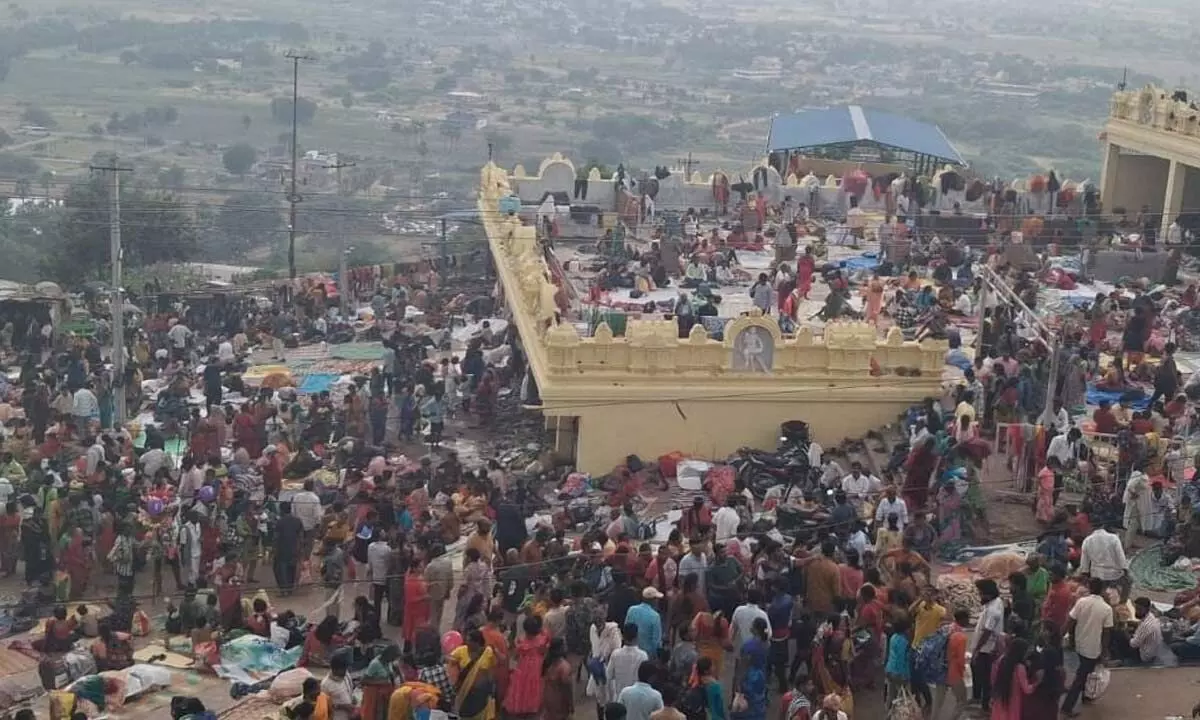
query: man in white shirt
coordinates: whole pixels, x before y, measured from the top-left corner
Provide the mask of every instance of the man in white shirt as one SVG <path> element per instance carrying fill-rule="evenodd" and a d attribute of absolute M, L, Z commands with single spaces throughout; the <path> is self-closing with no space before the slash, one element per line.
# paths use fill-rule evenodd
<path fill-rule="evenodd" d="M 1056 409 L 1052 417 L 1051 429 L 1063 434 L 1071 427 L 1071 423 L 1068 411 L 1061 405 L 1061 401 L 1057 400 L 1055 402 Z"/>
<path fill-rule="evenodd" d="M 851 466 L 851 473 L 842 479 L 841 488 L 852 504 L 858 507 L 871 496 L 878 494 L 882 487 L 881 481 L 872 475 L 864 474 L 861 463 L 855 461 Z"/>
<path fill-rule="evenodd" d="M 200 577 L 200 563 L 202 555 L 202 542 L 198 516 L 195 511 L 190 511 L 186 522 L 181 529 L 180 544 L 180 556 L 183 563 L 183 578 L 186 584 L 194 586 Z"/>
<path fill-rule="evenodd" d="M 1084 688 L 1087 678 L 1107 654 L 1110 633 L 1114 623 L 1112 608 L 1103 596 L 1105 584 L 1100 578 L 1092 577 L 1089 581 L 1089 594 L 1077 601 L 1070 611 L 1066 632 L 1074 638 L 1074 645 L 1079 658 L 1079 666 L 1062 705 L 1062 712 L 1069 716 L 1075 715 L 1075 706 Z"/>
<path fill-rule="evenodd" d="M 861 521 L 856 521 L 854 531 L 850 536 L 846 544 L 847 549 L 851 549 L 856 550 L 860 559 L 864 557 L 871 546 L 870 540 L 866 532 L 866 525 Z"/>
<path fill-rule="evenodd" d="M 323 512 L 320 499 L 314 491 L 315 485 L 314 481 L 310 479 L 305 481 L 303 490 L 295 494 L 292 499 L 292 512 L 300 520 L 304 530 L 303 552 L 311 553 L 312 543 L 321 520 Z"/>
<path fill-rule="evenodd" d="M 182 322 L 178 322 L 168 330 L 167 335 L 174 349 L 181 351 L 186 348 L 188 342 L 192 334 L 190 329 Z"/>
<path fill-rule="evenodd" d="M 638 679 L 638 668 L 649 659 L 647 653 L 637 645 L 637 625 L 628 624 L 622 628 L 623 645 L 610 654 L 606 667 L 607 687 L 607 701 L 616 702 L 623 690 L 634 685 Z"/>
<path fill-rule="evenodd" d="M 1004 618 L 1004 607 L 996 581 L 989 579 L 984 579 L 975 582 L 982 604 L 982 610 L 971 638 L 971 670 L 975 680 L 972 689 L 973 699 L 979 701 L 985 715 L 990 712 L 992 663 L 996 660 L 1003 636 Z"/>
<path fill-rule="evenodd" d="M 736 496 L 730 496 L 726 501 L 726 505 L 718 510 L 713 516 L 713 522 L 715 529 L 716 541 L 722 543 L 736 537 L 738 527 L 740 523 L 740 518 L 736 510 Z"/>
<path fill-rule="evenodd" d="M 99 463 L 105 460 L 105 449 L 99 437 L 93 438 L 93 443 L 88 449 L 85 454 L 85 472 L 89 478 L 96 473 Z"/>
<path fill-rule="evenodd" d="M 841 489 L 841 480 L 845 472 L 837 461 L 829 457 L 821 466 L 822 472 L 820 482 L 822 487 L 829 489 Z"/>
<path fill-rule="evenodd" d="M 236 355 L 231 341 L 222 335 L 218 348 L 217 357 L 220 364 L 227 367 L 233 364 L 236 360 Z"/>
<path fill-rule="evenodd" d="M 1073 469 L 1078 464 L 1078 453 L 1082 435 L 1078 428 L 1072 428 L 1065 433 L 1061 433 L 1052 438 L 1047 449 L 1047 457 L 1053 457 L 1059 460 L 1059 467 L 1066 469 Z"/>
<path fill-rule="evenodd" d="M 752 625 L 757 618 L 762 618 L 767 624 L 768 636 L 772 632 L 769 618 L 762 606 L 763 602 L 762 592 L 755 588 L 751 588 L 747 593 L 746 602 L 735 609 L 730 621 L 731 637 L 734 648 L 741 648 L 742 644 L 750 638 Z"/>
<path fill-rule="evenodd" d="M 898 519 L 898 529 L 902 532 L 908 521 L 908 513 L 905 501 L 897 496 L 895 485 L 889 485 L 885 490 L 885 497 L 881 499 L 876 508 L 875 519 L 877 526 L 886 523 L 887 518 L 894 514 Z"/>
<path fill-rule="evenodd" d="M 153 479 L 160 468 L 166 467 L 170 470 L 174 469 L 170 461 L 170 456 L 167 455 L 163 449 L 155 447 L 145 452 L 139 459 L 145 477 Z"/>
<path fill-rule="evenodd" d="M 813 441 L 809 443 L 807 454 L 808 461 L 810 468 L 822 468 L 823 447 L 818 443 Z"/>
<path fill-rule="evenodd" d="M 98 400 L 88 385 L 78 389 L 74 394 L 72 402 L 72 413 L 81 429 L 86 429 L 91 421 L 98 421 L 100 416 Z"/>
<path fill-rule="evenodd" d="M 380 530 L 376 528 L 373 541 L 367 547 L 367 566 L 372 585 L 372 597 L 377 615 L 381 618 L 385 617 L 383 613 L 383 599 L 387 597 L 388 579 L 388 565 L 391 552 L 391 547 Z M 293 503 L 293 512 L 295 508 Z"/>
<path fill-rule="evenodd" d="M 1120 537 L 1113 533 L 1105 526 L 1095 529 L 1082 543 L 1079 569 L 1081 573 L 1108 583 L 1114 583 L 1124 578 L 1128 569 L 1128 561 Z"/>

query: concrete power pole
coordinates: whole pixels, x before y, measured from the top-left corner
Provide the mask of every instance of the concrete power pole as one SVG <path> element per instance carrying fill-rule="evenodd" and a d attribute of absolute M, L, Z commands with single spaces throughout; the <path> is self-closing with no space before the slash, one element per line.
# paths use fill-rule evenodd
<path fill-rule="evenodd" d="M 293 62 L 293 70 L 292 97 L 293 101 L 291 135 L 291 173 L 290 190 L 288 195 L 289 209 L 289 243 L 288 252 L 289 278 L 296 278 L 295 247 L 296 237 L 297 205 L 302 199 L 297 190 L 298 155 L 298 71 L 300 62 L 313 59 L 309 56 L 289 52 L 284 56 Z"/>
<path fill-rule="evenodd" d="M 338 277 L 339 307 L 340 313 L 344 319 L 348 318 L 348 293 L 349 285 L 348 280 L 347 255 L 348 251 L 344 227 L 345 219 L 344 214 L 339 220 L 339 266 Z M 334 164 L 322 166 L 326 169 L 333 169 L 336 173 L 337 191 L 339 198 L 345 198 L 345 193 L 342 177 L 342 169 L 350 167 L 354 167 L 356 163 L 342 161 L 339 154 L 338 159 Z M 343 213 L 345 212 L 345 202 L 341 201 L 339 210 Z"/>
<path fill-rule="evenodd" d="M 132 172 L 132 168 L 118 166 L 115 155 L 108 166 L 90 166 L 91 171 L 101 171 L 107 176 L 109 195 L 110 258 L 112 275 L 112 296 L 111 300 L 112 322 L 112 337 L 111 360 L 113 369 L 114 421 L 118 427 L 124 424 L 127 414 L 125 391 L 124 323 L 123 312 L 121 227 L 120 222 L 120 174 L 124 172 Z"/>

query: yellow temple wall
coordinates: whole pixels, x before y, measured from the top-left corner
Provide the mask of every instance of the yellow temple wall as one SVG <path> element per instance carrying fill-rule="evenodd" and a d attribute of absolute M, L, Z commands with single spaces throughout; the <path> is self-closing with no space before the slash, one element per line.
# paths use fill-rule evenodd
<path fill-rule="evenodd" d="M 576 459 L 579 468 L 592 473 L 606 473 L 632 453 L 648 461 L 675 450 L 697 458 L 724 458 L 742 447 L 775 448 L 781 424 L 794 419 L 809 422 L 813 437 L 825 447 L 832 447 L 844 439 L 861 437 L 865 431 L 893 422 L 912 404 L 912 399 L 886 402 L 874 397 L 859 397 L 854 400 L 840 400 L 834 391 L 817 398 L 810 394 L 792 398 L 785 393 L 752 401 L 741 399 L 616 404 L 571 410 L 579 418 Z"/>
<path fill-rule="evenodd" d="M 608 325 L 601 324 L 592 338 L 581 338 L 572 324 L 555 322 L 555 289 L 533 229 L 499 210 L 501 199 L 513 193 L 506 172 L 490 163 L 481 170 L 480 210 L 505 297 L 539 387 L 543 412 L 561 433 L 565 425 L 579 428 L 574 443 L 578 468 L 591 473 L 605 473 L 631 453 L 650 459 L 675 450 L 702 457 L 722 457 L 742 446 L 773 447 L 782 421 L 808 420 L 818 441 L 832 444 L 895 420 L 898 414 L 913 403 L 940 393 L 941 373 L 947 348 L 945 341 L 905 342 L 897 330 L 881 341 L 873 326 L 860 322 L 831 323 L 818 339 L 807 329 L 786 338 L 773 318 L 756 313 L 735 319 L 725 329 L 724 341 L 711 340 L 699 325 L 685 338 L 679 338 L 674 320 L 630 320 L 623 337 L 614 337 Z"/>

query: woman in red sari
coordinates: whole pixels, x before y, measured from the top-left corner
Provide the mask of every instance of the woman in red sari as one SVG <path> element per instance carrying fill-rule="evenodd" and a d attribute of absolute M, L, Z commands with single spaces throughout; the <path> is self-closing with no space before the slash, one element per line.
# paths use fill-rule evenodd
<path fill-rule="evenodd" d="M 235 441 L 244 448 L 252 459 L 258 458 L 262 451 L 261 433 L 256 421 L 253 409 L 247 403 L 238 414 L 234 420 L 233 426 Z"/>
<path fill-rule="evenodd" d="M 223 625 L 228 628 L 237 628 L 242 626 L 241 587 L 243 571 L 236 551 L 231 551 L 225 555 L 224 563 L 214 573 L 214 584 L 217 591 L 219 611 L 221 615 Z"/>
<path fill-rule="evenodd" d="M 912 451 L 905 462 L 906 473 L 903 488 L 903 497 L 911 513 L 926 506 L 928 496 L 930 479 L 937 465 L 939 459 L 935 449 L 935 442 L 934 438 L 927 438 L 923 444 Z"/>
<path fill-rule="evenodd" d="M 71 537 L 60 559 L 60 565 L 63 571 L 67 573 L 70 578 L 70 599 L 79 599 L 87 589 L 90 579 L 91 561 L 85 549 L 82 528 L 76 528 L 71 532 Z"/>
<path fill-rule="evenodd" d="M 415 643 L 417 631 L 428 625 L 431 611 L 429 588 L 424 576 L 424 560 L 413 563 L 405 578 L 404 595 L 404 613 L 402 629 L 404 641 L 409 644 Z"/>
<path fill-rule="evenodd" d="M 220 541 L 220 531 L 214 522 L 210 520 L 205 516 L 200 516 L 201 532 L 201 573 L 207 573 L 218 556 Z"/>
<path fill-rule="evenodd" d="M 816 267 L 815 259 L 812 253 L 812 247 L 806 247 L 804 255 L 797 261 L 797 289 L 802 299 L 808 299 L 812 286 L 812 280 Z"/>

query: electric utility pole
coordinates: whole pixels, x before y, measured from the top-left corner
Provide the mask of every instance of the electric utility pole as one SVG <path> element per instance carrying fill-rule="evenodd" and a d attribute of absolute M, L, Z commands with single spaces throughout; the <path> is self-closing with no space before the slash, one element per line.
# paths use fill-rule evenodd
<path fill-rule="evenodd" d="M 342 177 L 342 169 L 356 166 L 354 162 L 343 162 L 339 153 L 336 163 L 322 166 L 326 169 L 331 169 L 336 171 L 337 192 L 339 199 L 339 211 L 344 214 L 338 219 L 339 227 L 339 267 L 338 276 L 339 310 L 343 318 L 348 318 L 348 289 L 349 291 L 347 260 L 347 246 L 344 226 L 346 209 L 344 200 L 345 194 Z"/>
<path fill-rule="evenodd" d="M 284 56 L 293 62 L 292 101 L 293 99 L 291 138 L 291 172 L 290 191 L 288 195 L 289 209 L 289 242 L 288 253 L 289 277 L 294 279 L 296 275 L 295 251 L 297 212 L 297 205 L 302 199 L 297 190 L 298 155 L 298 75 L 300 62 L 313 59 L 309 56 L 300 54 L 290 51 Z"/>
<path fill-rule="evenodd" d="M 124 424 L 126 416 L 125 382 L 124 331 L 122 277 L 122 258 L 120 212 L 120 174 L 126 172 L 133 172 L 132 168 L 119 166 L 115 154 L 106 166 L 90 166 L 90 170 L 103 172 L 107 176 L 109 195 L 110 258 L 112 277 L 111 299 L 112 327 L 111 361 L 113 369 L 113 384 L 115 414 L 114 421 L 118 427 Z"/>

